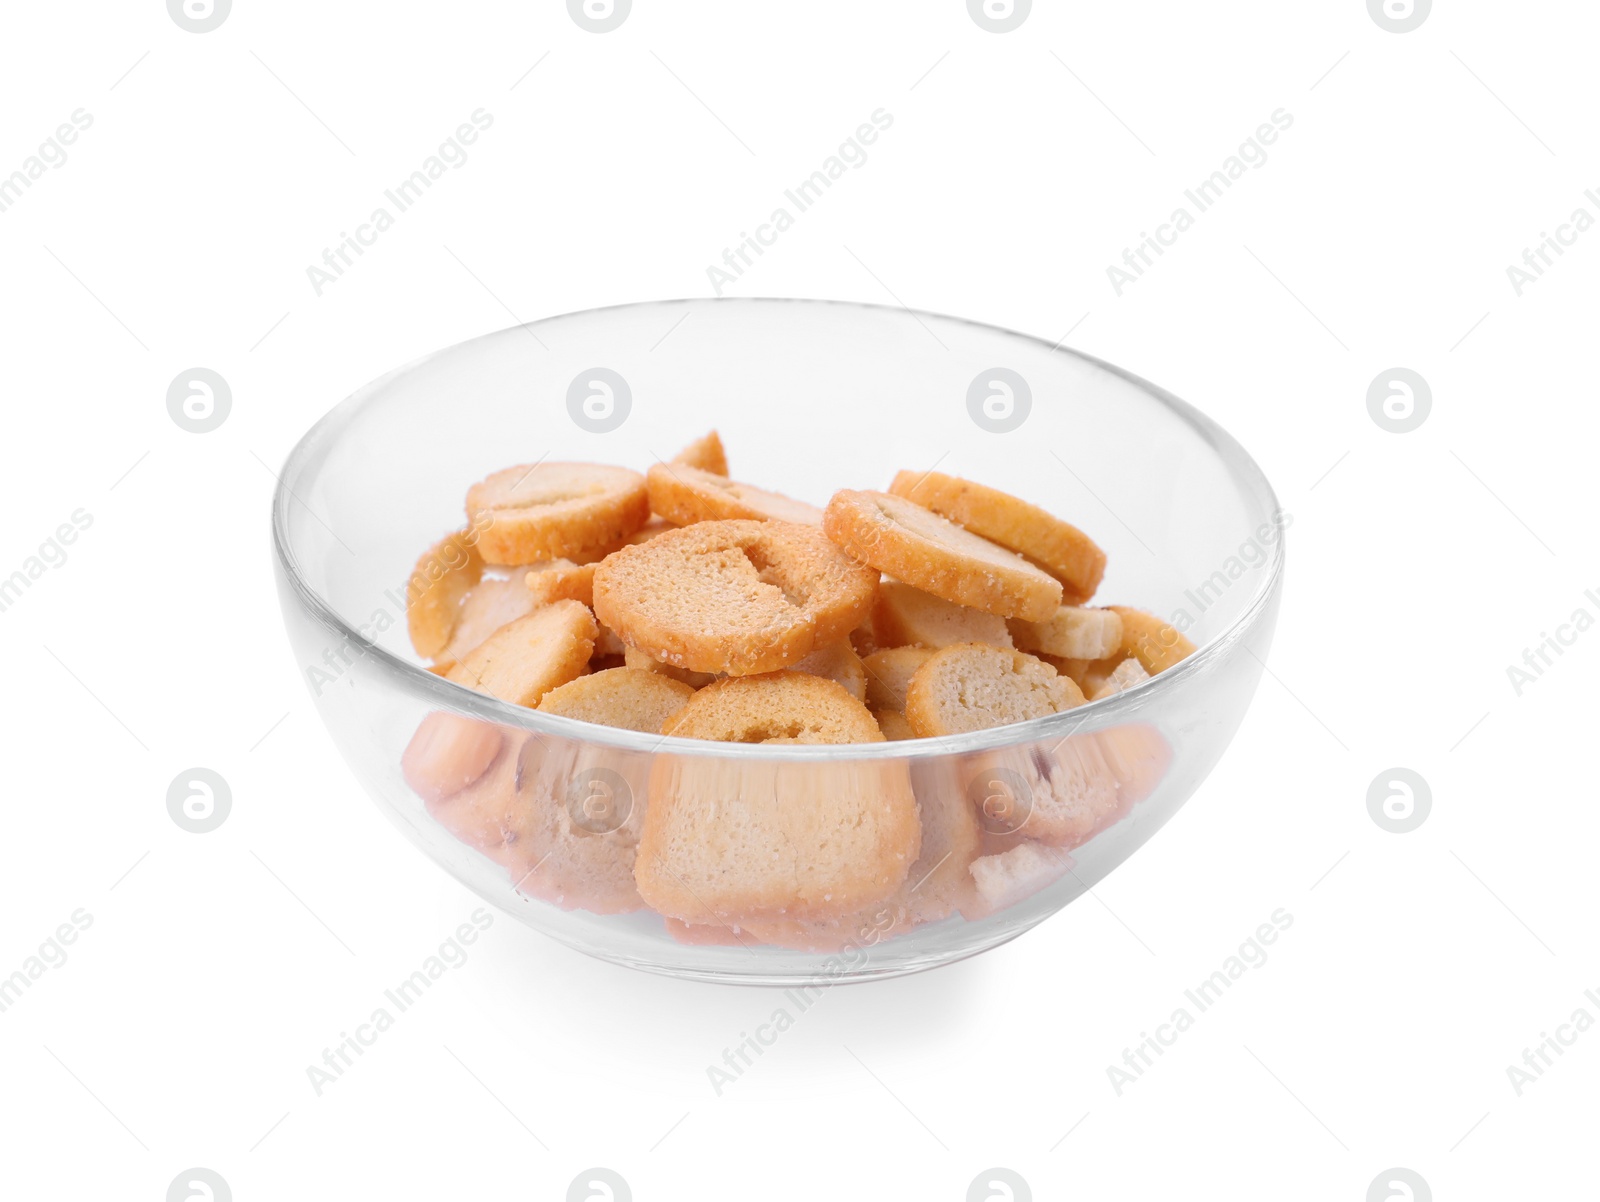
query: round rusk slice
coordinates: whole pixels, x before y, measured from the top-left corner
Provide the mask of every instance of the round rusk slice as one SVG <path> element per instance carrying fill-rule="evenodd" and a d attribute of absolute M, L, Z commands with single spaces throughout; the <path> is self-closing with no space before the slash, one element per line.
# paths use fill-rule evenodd
<path fill-rule="evenodd" d="M 913 676 L 934 653 L 929 647 L 905 646 L 879 650 L 864 658 L 862 664 L 866 674 L 866 703 L 876 710 L 905 711 L 906 691 Z"/>
<path fill-rule="evenodd" d="M 501 627 L 450 669 L 446 676 L 449 680 L 512 703 L 534 707 L 547 692 L 584 674 L 599 631 L 592 613 L 578 601 L 564 600 L 545 605 Z"/>
<path fill-rule="evenodd" d="M 857 700 L 865 703 L 867 687 L 866 672 L 862 661 L 847 638 L 819 649 L 792 665 L 793 670 L 827 678 L 839 684 Z"/>
<path fill-rule="evenodd" d="M 536 708 L 541 711 L 593 723 L 653 734 L 662 734 L 662 725 L 694 695 L 694 688 L 663 674 L 622 666 L 582 676 L 546 692 Z"/>
<path fill-rule="evenodd" d="M 844 554 L 815 527 L 772 521 L 701 521 L 611 554 L 596 570 L 593 585 L 595 612 L 627 644 L 664 663 L 698 672 L 746 675 L 783 669 L 848 635 L 866 615 L 876 591 L 878 574 Z"/>
<path fill-rule="evenodd" d="M 407 583 L 407 615 L 410 638 L 417 653 L 430 658 L 439 657 L 449 645 L 461 619 L 463 601 L 482 579 L 483 563 L 471 530 L 449 534 L 426 551 L 420 558 Z"/>
<path fill-rule="evenodd" d="M 653 464 L 647 475 L 649 500 L 652 511 L 679 526 L 714 520 L 773 520 L 812 525 L 821 525 L 822 511 L 811 505 L 751 485 L 729 480 L 726 476 L 680 462 Z"/>
<path fill-rule="evenodd" d="M 1100 659 L 1116 654 L 1122 647 L 1123 623 L 1118 613 L 1110 609 L 1084 608 L 1064 605 L 1043 622 L 1034 623 L 1015 618 L 1008 622 L 1009 631 L 1016 646 L 1025 651 L 1075 659 Z"/>
<path fill-rule="evenodd" d="M 1173 626 L 1144 611 L 1124 606 L 1114 606 L 1110 609 L 1117 614 L 1122 622 L 1121 653 L 1135 657 L 1150 675 L 1155 675 L 1175 665 L 1196 651 L 1195 644 Z"/>
<path fill-rule="evenodd" d="M 997 727 L 1062 712 L 1086 703 L 1080 687 L 1047 664 L 1022 652 L 978 644 L 958 644 L 938 650 L 915 672 L 907 688 L 905 716 L 918 737 L 936 737 Z"/>
<path fill-rule="evenodd" d="M 888 491 L 920 505 L 1036 563 L 1062 583 L 1066 604 L 1083 604 L 1097 590 L 1106 568 L 1106 555 L 1085 533 L 1037 506 L 991 487 L 933 471 L 919 472 L 900 470 Z"/>
<path fill-rule="evenodd" d="M 594 549 L 619 543 L 645 524 L 651 514 L 645 477 L 627 468 L 585 463 L 543 462 L 505 469 L 472 486 L 467 495 L 466 510 L 474 528 L 479 530 L 478 549 L 485 562 L 502 565 L 528 565 L 555 558 L 577 559 Z"/>
<path fill-rule="evenodd" d="M 1053 614 L 1062 602 L 1062 583 L 1016 554 L 949 521 L 915 503 L 892 494 L 860 490 L 841 490 L 829 501 L 823 525 L 829 537 L 852 556 L 904 582 L 947 601 L 1007 617 L 1041 621 Z"/>
<path fill-rule="evenodd" d="M 673 459 L 673 463 L 684 464 L 723 477 L 728 476 L 728 466 L 724 448 L 717 431 L 713 430 L 682 449 Z"/>
<path fill-rule="evenodd" d="M 695 693 L 682 708 L 666 720 L 662 733 L 679 737 L 743 743 L 859 743 L 884 741 L 884 735 L 869 710 L 836 681 L 798 671 L 786 670 L 762 675 L 724 678 Z"/>

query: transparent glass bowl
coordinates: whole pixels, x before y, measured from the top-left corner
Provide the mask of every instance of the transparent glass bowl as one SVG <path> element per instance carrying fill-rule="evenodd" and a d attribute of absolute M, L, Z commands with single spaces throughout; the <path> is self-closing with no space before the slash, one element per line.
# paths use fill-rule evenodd
<path fill-rule="evenodd" d="M 1234 438 L 1181 400 L 1114 367 L 1030 337 L 963 320 L 884 307 L 818 301 L 725 299 L 646 303 L 572 314 L 501 331 L 433 354 L 376 381 L 341 403 L 307 433 L 288 458 L 273 503 L 274 558 L 288 637 L 319 710 L 340 751 L 383 812 L 425 853 L 479 896 L 575 949 L 631 967 L 712 981 L 816 986 L 904 974 L 959 960 L 1010 940 L 1086 892 L 1156 832 L 1206 777 L 1233 735 L 1256 688 L 1275 624 L 1283 567 L 1282 517 L 1265 476 Z M 498 468 L 547 458 L 645 467 L 713 427 L 722 432 L 734 476 L 822 506 L 839 487 L 883 488 L 898 468 L 930 468 L 1007 489 L 1082 527 L 1108 552 L 1109 568 L 1095 603 L 1130 604 L 1169 619 L 1200 646 L 1184 662 L 1131 691 L 1060 715 L 957 737 L 850 746 L 731 745 L 658 737 L 573 722 L 484 697 L 430 673 L 411 650 L 405 623 L 405 583 L 421 552 L 462 525 L 465 489 Z M 562 860 L 595 849 L 568 820 L 558 850 L 520 809 L 599 772 L 627 812 L 592 819 L 598 841 L 628 836 L 656 790 L 704 779 L 759 782 L 801 802 L 821 789 L 912 789 L 926 817 L 940 807 L 979 803 L 995 781 L 1009 782 L 1026 810 L 1028 790 L 1066 789 L 1101 799 L 1093 825 L 1050 853 L 1060 879 L 1000 911 L 912 924 L 891 906 L 814 950 L 769 946 L 717 923 L 675 935 L 654 911 L 603 914 L 566 908 Z M 401 759 L 425 718 L 441 711 L 490 725 L 496 760 L 468 803 L 426 801 L 408 785 Z"/>

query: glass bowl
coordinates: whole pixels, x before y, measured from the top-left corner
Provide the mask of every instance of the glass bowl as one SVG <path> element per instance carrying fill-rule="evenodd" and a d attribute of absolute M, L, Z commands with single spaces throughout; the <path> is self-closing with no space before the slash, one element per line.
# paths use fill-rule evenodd
<path fill-rule="evenodd" d="M 1283 516 L 1264 474 L 1231 435 L 1184 402 L 1122 370 L 1035 338 L 960 319 L 884 307 L 822 301 L 725 299 L 643 303 L 566 315 L 503 330 L 427 356 L 368 385 L 319 420 L 288 456 L 273 503 L 275 566 L 288 637 L 319 711 L 341 753 L 380 808 L 423 852 L 483 899 L 579 951 L 638 969 L 714 981 L 812 987 L 906 974 L 955 961 L 1007 942 L 1086 892 L 1152 836 L 1201 783 L 1234 735 L 1260 678 L 1275 622 L 1283 570 Z M 405 584 L 421 552 L 463 523 L 465 489 L 497 468 L 545 459 L 623 464 L 641 470 L 715 427 L 729 449 L 732 476 L 821 506 L 839 487 L 884 488 L 897 468 L 933 469 L 1003 488 L 1077 524 L 1108 552 L 1108 570 L 1094 603 L 1136 605 L 1183 629 L 1200 649 L 1150 681 L 1113 697 L 1043 719 L 952 737 L 850 746 L 740 745 L 667 738 L 575 722 L 483 696 L 430 673 L 408 645 Z M 817 932 L 762 943 L 739 923 L 682 924 L 630 905 L 614 865 L 656 790 L 769 788 L 794 805 L 819 795 L 914 796 L 924 827 L 923 851 L 901 892 L 936 882 L 908 908 L 905 896 Z M 986 849 L 1005 849 L 1030 834 L 1029 816 L 1066 805 L 1068 832 L 1057 822 L 1011 905 L 989 913 L 971 897 L 971 873 L 935 833 L 940 817 L 978 813 Z M 482 731 L 483 777 L 456 798 L 418 795 L 401 764 L 423 722 Z"/>

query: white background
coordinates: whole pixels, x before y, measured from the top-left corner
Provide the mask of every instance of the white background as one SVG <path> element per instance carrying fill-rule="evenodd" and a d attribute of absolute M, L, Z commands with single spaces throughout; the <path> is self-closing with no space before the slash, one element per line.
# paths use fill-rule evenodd
<path fill-rule="evenodd" d="M 1505 670 L 1600 588 L 1595 540 L 1593 331 L 1600 232 L 1589 232 L 1519 298 L 1505 269 L 1600 187 L 1593 123 L 1593 5 L 1443 0 L 1416 32 L 1385 32 L 1358 1 L 1038 5 L 1014 33 L 984 31 L 956 0 L 770 5 L 642 0 L 615 33 L 587 33 L 553 0 L 443 5 L 242 0 L 214 33 L 182 31 L 158 1 L 9 5 L 0 44 L 0 176 L 17 168 L 80 107 L 94 123 L 0 218 L 0 302 L 6 378 L 1 577 L 81 508 L 94 523 L 1 618 L 9 688 L 0 975 L 10 973 L 79 908 L 93 924 L 0 1020 L 6 1197 L 162 1199 L 180 1169 L 207 1165 L 245 1199 L 561 1198 L 580 1169 L 611 1166 L 639 1198 L 963 1198 L 980 1169 L 1010 1167 L 1042 1198 L 1362 1199 L 1382 1169 L 1411 1167 L 1440 1199 L 1586 1196 L 1594 1189 L 1600 1032 L 1587 1032 L 1518 1097 L 1505 1071 L 1600 988 L 1593 892 L 1597 633 L 1587 633 L 1518 697 Z M 853 298 L 955 313 L 1066 341 L 1165 385 L 1222 421 L 1260 460 L 1292 516 L 1289 580 L 1269 677 L 1224 763 L 1166 830 L 1087 898 L 1002 950 L 922 977 L 832 991 L 720 1098 L 705 1070 L 778 1004 L 774 994 L 653 979 L 582 958 L 501 915 L 452 974 L 319 1098 L 305 1072 L 477 906 L 383 822 L 338 759 L 285 648 L 268 568 L 267 513 L 274 470 L 312 420 L 365 381 L 423 352 L 522 320 L 626 300 L 711 294 L 706 269 L 879 107 L 894 126 L 728 293 Z M 319 298 L 305 270 L 479 107 L 495 118 L 470 155 Z M 1295 920 L 1269 956 L 1120 1097 L 1105 1071 L 1280 906 Z M 1120 298 L 1105 270 L 1280 107 L 1294 124 L 1235 188 Z M 167 783 L 194 764 L 223 773 L 235 807 L 214 834 L 185 834 L 166 815 Z M 215 433 L 180 431 L 164 408 L 168 382 L 197 365 L 228 379 L 234 409 Z M 1434 808 L 1413 834 L 1387 834 L 1367 816 L 1368 783 L 1394 765 L 1423 774 Z M 1434 408 L 1415 433 L 1389 434 L 1367 415 L 1368 383 L 1396 365 L 1427 378 Z"/>

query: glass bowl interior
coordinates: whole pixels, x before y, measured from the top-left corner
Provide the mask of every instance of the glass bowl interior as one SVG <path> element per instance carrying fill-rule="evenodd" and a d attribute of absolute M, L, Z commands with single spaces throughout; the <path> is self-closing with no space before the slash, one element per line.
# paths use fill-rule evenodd
<path fill-rule="evenodd" d="M 1243 716 L 1269 645 L 1284 557 L 1277 502 L 1261 471 L 1231 436 L 1186 403 L 1110 365 L 1030 337 L 973 322 L 889 308 L 830 302 L 727 299 L 644 303 L 569 315 L 501 331 L 427 356 L 371 384 L 332 410 L 290 454 L 273 507 L 274 544 L 287 626 L 309 687 L 340 749 L 383 809 L 432 857 L 484 897 L 581 950 L 643 968 L 723 980 L 798 983 L 890 976 L 958 959 L 1010 938 L 1083 892 L 1155 831 L 1209 771 Z M 1079 525 L 1108 552 L 1108 568 L 1096 602 L 1132 604 L 1171 621 L 1202 649 L 1143 687 L 1067 714 L 956 738 L 840 747 L 780 747 L 693 743 L 574 723 L 477 695 L 429 673 L 408 645 L 404 582 L 422 550 L 463 523 L 466 486 L 503 467 L 542 460 L 617 463 L 641 470 L 714 427 L 728 448 L 732 476 L 821 506 L 837 488 L 884 488 L 897 469 L 933 469 L 1003 488 Z M 952 917 L 858 949 L 843 968 L 819 952 L 766 947 L 686 945 L 669 938 L 656 914 L 594 915 L 528 899 L 512 889 L 506 871 L 443 831 L 399 775 L 399 755 L 427 711 L 452 710 L 562 744 L 599 746 L 638 760 L 644 775 L 656 756 L 919 762 L 956 780 L 964 756 L 1056 744 L 1070 735 L 1146 724 L 1170 747 L 1170 762 L 1157 785 L 1119 820 L 1069 852 L 1073 870 L 1036 896 L 978 922 Z"/>

